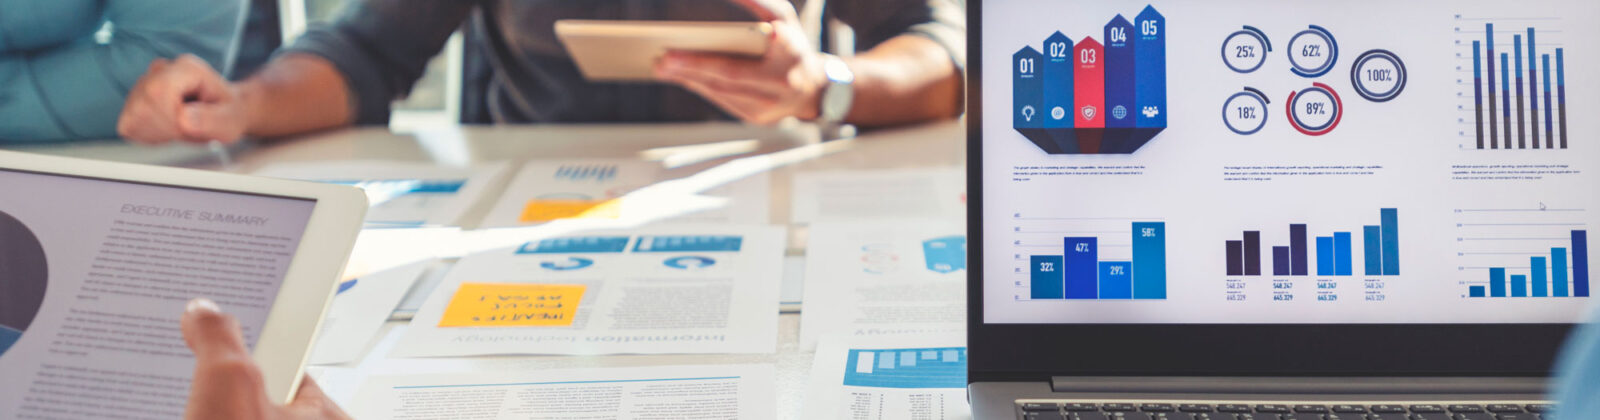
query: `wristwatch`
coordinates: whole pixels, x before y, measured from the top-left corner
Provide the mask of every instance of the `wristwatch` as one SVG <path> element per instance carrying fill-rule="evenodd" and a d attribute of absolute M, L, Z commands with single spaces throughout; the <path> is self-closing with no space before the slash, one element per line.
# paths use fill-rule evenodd
<path fill-rule="evenodd" d="M 830 125 L 842 122 L 849 113 L 853 100 L 853 88 L 854 74 L 841 57 L 830 54 L 823 54 L 823 69 L 828 82 L 822 91 L 819 103 L 818 122 Z"/>

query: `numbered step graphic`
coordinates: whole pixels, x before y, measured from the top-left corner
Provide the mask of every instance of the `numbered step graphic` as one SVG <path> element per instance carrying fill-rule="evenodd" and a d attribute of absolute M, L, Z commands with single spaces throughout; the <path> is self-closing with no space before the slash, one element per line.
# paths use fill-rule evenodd
<path fill-rule="evenodd" d="M 1119 14 L 1102 28 L 1104 44 L 1091 35 L 1077 40 L 1059 31 L 1047 36 L 1040 51 L 1030 46 L 1024 47 L 1013 55 L 1013 128 L 1048 154 L 1067 154 L 1134 153 L 1167 127 L 1165 50 L 1166 28 L 1164 17 L 1152 7 L 1147 6 L 1130 22 Z"/>

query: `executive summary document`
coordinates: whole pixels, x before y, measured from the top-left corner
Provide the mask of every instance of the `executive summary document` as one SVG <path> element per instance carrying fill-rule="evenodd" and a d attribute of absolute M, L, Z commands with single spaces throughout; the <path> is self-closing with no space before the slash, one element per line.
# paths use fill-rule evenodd
<path fill-rule="evenodd" d="M 208 296 L 239 321 L 246 345 L 254 348 L 316 203 L 310 200 L 0 170 L 0 219 L 0 418 L 77 419 L 88 418 L 179 419 L 184 413 L 194 361 L 181 336 L 179 319 L 189 298 Z"/>
<path fill-rule="evenodd" d="M 717 366 L 674 366 L 560 370 L 549 371 L 437 374 L 373 377 L 359 390 L 353 407 L 346 407 L 355 418 L 386 419 L 447 419 L 470 420 L 530 419 L 770 419 L 776 416 L 773 366 L 768 365 L 721 365 Z"/>
<path fill-rule="evenodd" d="M 785 230 L 771 226 L 694 225 L 619 231 L 600 231 L 534 240 L 518 246 L 469 255 L 460 259 L 420 309 L 391 357 L 424 357 L 505 354 L 569 354 L 774 353 Z"/>
<path fill-rule="evenodd" d="M 769 222 L 770 204 L 770 178 L 767 172 L 714 171 L 690 172 L 684 170 L 669 170 L 658 162 L 624 159 L 589 159 L 583 160 L 528 161 L 513 177 L 499 200 L 489 211 L 481 224 L 486 227 L 503 227 L 536 225 L 562 219 L 579 219 L 594 222 L 601 227 L 622 227 L 656 223 L 687 224 L 720 223 L 763 224 Z M 709 178 L 730 174 L 721 180 Z M 688 178 L 674 178 L 691 172 Z"/>
<path fill-rule="evenodd" d="M 817 223 L 810 226 L 805 271 L 804 309 L 801 313 L 801 349 L 815 348 L 818 337 L 828 334 L 843 334 L 851 336 L 873 336 L 965 332 L 966 237 L 960 220 L 930 219 L 929 220 L 867 223 Z"/>
<path fill-rule="evenodd" d="M 505 173 L 509 166 L 503 162 L 486 164 L 473 167 L 451 167 L 425 163 L 371 160 L 281 163 L 256 170 L 256 175 L 348 185 L 362 188 L 369 197 L 370 207 L 365 220 L 369 226 L 407 226 L 436 225 L 453 226 L 462 223 L 462 219 L 483 194 Z"/>
<path fill-rule="evenodd" d="M 964 335 L 929 335 L 913 337 L 850 337 L 831 335 L 823 339 L 816 352 L 806 395 L 804 419 L 938 420 L 963 420 L 972 418 L 966 392 L 966 370 L 968 358 Z"/>

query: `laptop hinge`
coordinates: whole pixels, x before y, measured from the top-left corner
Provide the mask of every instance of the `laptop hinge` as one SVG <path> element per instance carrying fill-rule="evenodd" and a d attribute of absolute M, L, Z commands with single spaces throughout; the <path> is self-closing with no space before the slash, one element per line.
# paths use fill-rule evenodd
<path fill-rule="evenodd" d="M 1547 385 L 1546 379 L 1533 377 L 1246 377 L 1076 377 L 1059 376 L 1051 378 L 1053 392 L 1076 393 L 1174 393 L 1193 394 L 1216 393 L 1239 394 L 1500 394 L 1544 394 Z"/>

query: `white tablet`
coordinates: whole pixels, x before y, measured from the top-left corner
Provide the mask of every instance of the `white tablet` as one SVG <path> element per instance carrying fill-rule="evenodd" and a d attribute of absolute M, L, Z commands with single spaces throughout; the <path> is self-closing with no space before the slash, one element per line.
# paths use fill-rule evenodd
<path fill-rule="evenodd" d="M 631 21 L 560 20 L 555 23 L 555 31 L 585 77 L 590 80 L 613 81 L 640 81 L 653 80 L 654 63 L 669 50 L 677 50 L 719 53 L 740 56 L 757 57 L 765 54 L 773 26 L 764 22 Z"/>
<path fill-rule="evenodd" d="M 366 205 L 364 194 L 356 188 L 219 173 L 0 152 L 0 418 L 177 418 L 183 415 L 195 363 L 181 336 L 179 320 L 188 299 L 207 296 L 239 320 L 272 400 L 284 404 L 297 391 L 310 346 L 359 230 Z"/>

